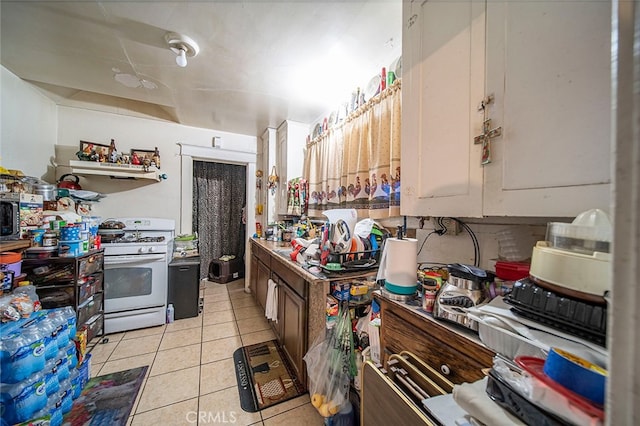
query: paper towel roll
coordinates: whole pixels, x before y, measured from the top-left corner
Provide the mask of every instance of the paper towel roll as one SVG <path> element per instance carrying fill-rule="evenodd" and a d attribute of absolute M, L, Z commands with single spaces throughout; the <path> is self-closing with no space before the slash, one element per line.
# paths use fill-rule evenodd
<path fill-rule="evenodd" d="M 388 238 L 385 243 L 378 273 L 378 279 L 385 279 L 385 289 L 391 293 L 402 294 L 411 294 L 415 292 L 417 288 L 417 240 L 410 238 L 399 239 L 395 238 Z"/>

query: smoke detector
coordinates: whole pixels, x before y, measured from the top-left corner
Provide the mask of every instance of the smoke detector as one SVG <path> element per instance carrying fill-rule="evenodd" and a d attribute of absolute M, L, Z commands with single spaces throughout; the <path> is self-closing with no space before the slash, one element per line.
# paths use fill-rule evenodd
<path fill-rule="evenodd" d="M 187 57 L 195 57 L 199 52 L 199 48 L 196 42 L 189 37 L 188 36 L 173 32 L 170 32 L 164 35 L 170 50 L 176 54 L 176 64 L 181 67 L 186 67 L 187 63 Z"/>

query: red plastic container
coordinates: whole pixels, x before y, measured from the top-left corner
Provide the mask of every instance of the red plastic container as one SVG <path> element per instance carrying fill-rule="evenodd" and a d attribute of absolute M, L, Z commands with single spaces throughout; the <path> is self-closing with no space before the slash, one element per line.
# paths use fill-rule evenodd
<path fill-rule="evenodd" d="M 529 276 L 530 264 L 525 262 L 503 261 L 497 261 L 495 266 L 496 272 L 497 277 L 504 280 L 515 281 Z"/>

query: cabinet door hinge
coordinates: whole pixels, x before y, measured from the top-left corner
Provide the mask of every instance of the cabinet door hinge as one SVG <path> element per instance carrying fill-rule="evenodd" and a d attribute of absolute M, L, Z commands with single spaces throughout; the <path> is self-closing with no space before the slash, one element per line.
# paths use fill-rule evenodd
<path fill-rule="evenodd" d="M 408 20 L 408 28 L 411 28 L 415 23 L 418 17 L 417 14 L 413 14 Z"/>
<path fill-rule="evenodd" d="M 479 111 L 483 111 L 486 109 L 486 105 L 487 106 L 495 101 L 495 98 L 493 94 L 491 94 L 482 99 L 477 109 Z"/>

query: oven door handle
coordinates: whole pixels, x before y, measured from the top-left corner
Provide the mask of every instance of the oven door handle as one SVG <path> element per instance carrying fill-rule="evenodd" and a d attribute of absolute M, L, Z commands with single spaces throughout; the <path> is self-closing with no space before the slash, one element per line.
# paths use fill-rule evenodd
<path fill-rule="evenodd" d="M 122 256 L 104 256 L 104 265 L 116 265 L 138 263 L 153 261 L 162 261 L 166 259 L 166 254 L 157 254 L 153 255 L 144 255 Z"/>

